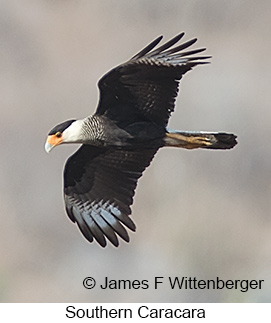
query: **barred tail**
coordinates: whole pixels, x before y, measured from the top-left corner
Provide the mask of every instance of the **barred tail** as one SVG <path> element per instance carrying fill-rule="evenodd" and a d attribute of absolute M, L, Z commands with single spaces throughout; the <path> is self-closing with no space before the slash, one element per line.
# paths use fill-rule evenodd
<path fill-rule="evenodd" d="M 197 132 L 167 132 L 165 138 L 164 137 L 165 146 L 179 147 L 189 149 L 201 148 L 210 149 L 230 149 L 234 147 L 237 143 L 236 137 L 234 134 L 226 133 L 219 133 Z"/>

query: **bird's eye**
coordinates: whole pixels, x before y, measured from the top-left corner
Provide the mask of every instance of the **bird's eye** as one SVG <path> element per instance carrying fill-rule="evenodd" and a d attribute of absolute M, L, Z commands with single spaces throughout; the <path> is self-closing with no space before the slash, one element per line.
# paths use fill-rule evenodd
<path fill-rule="evenodd" d="M 62 136 L 61 132 L 58 132 L 54 135 L 59 138 Z"/>

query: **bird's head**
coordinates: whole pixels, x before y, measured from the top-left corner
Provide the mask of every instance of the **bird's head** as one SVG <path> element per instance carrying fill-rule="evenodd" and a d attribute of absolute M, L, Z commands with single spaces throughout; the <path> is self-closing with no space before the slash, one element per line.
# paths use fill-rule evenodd
<path fill-rule="evenodd" d="M 54 147 L 55 147 L 63 143 L 81 143 L 81 136 L 82 120 L 68 120 L 56 126 L 49 132 L 45 145 L 45 149 L 48 154 Z"/>

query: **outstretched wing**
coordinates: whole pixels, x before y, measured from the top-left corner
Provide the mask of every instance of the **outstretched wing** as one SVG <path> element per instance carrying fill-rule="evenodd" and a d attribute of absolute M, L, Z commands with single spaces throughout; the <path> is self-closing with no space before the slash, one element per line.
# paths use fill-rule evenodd
<path fill-rule="evenodd" d="M 196 42 L 197 39 L 193 39 L 180 45 L 173 47 L 185 34 L 181 33 L 163 45 L 156 49 L 153 48 L 161 41 L 162 36 L 156 39 L 127 62 L 113 69 L 101 78 L 99 82 L 100 98 L 96 114 L 105 115 L 118 123 L 119 126 L 124 126 L 132 122 L 141 121 L 149 121 L 155 123 L 160 126 L 166 126 L 169 118 L 174 109 L 175 100 L 178 90 L 179 81 L 186 72 L 190 70 L 193 66 L 206 63 L 205 60 L 210 56 L 192 56 L 195 54 L 202 52 L 205 48 L 187 51 L 183 51 Z"/>
<path fill-rule="evenodd" d="M 92 242 L 94 238 L 102 247 L 106 246 L 106 238 L 115 246 L 119 245 L 117 234 L 128 243 L 129 239 L 125 226 L 135 232 L 135 225 L 129 216 L 131 213 L 130 205 L 132 204 L 137 181 L 141 176 L 144 170 L 150 163 L 158 148 L 151 149 L 135 150 L 107 149 L 109 148 L 82 145 L 76 153 L 69 158 L 66 164 L 64 172 L 64 194 L 66 210 L 71 220 L 76 223 L 83 234 L 88 241 Z"/>

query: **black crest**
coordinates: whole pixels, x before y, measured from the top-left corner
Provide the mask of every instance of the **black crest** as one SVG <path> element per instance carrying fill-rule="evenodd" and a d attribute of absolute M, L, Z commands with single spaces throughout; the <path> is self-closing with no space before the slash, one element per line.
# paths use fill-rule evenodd
<path fill-rule="evenodd" d="M 48 134 L 49 135 L 53 135 L 57 133 L 58 132 L 62 133 L 62 132 L 66 129 L 75 121 L 77 120 L 73 119 L 72 120 L 68 120 L 60 124 L 59 124 L 52 129 Z"/>

